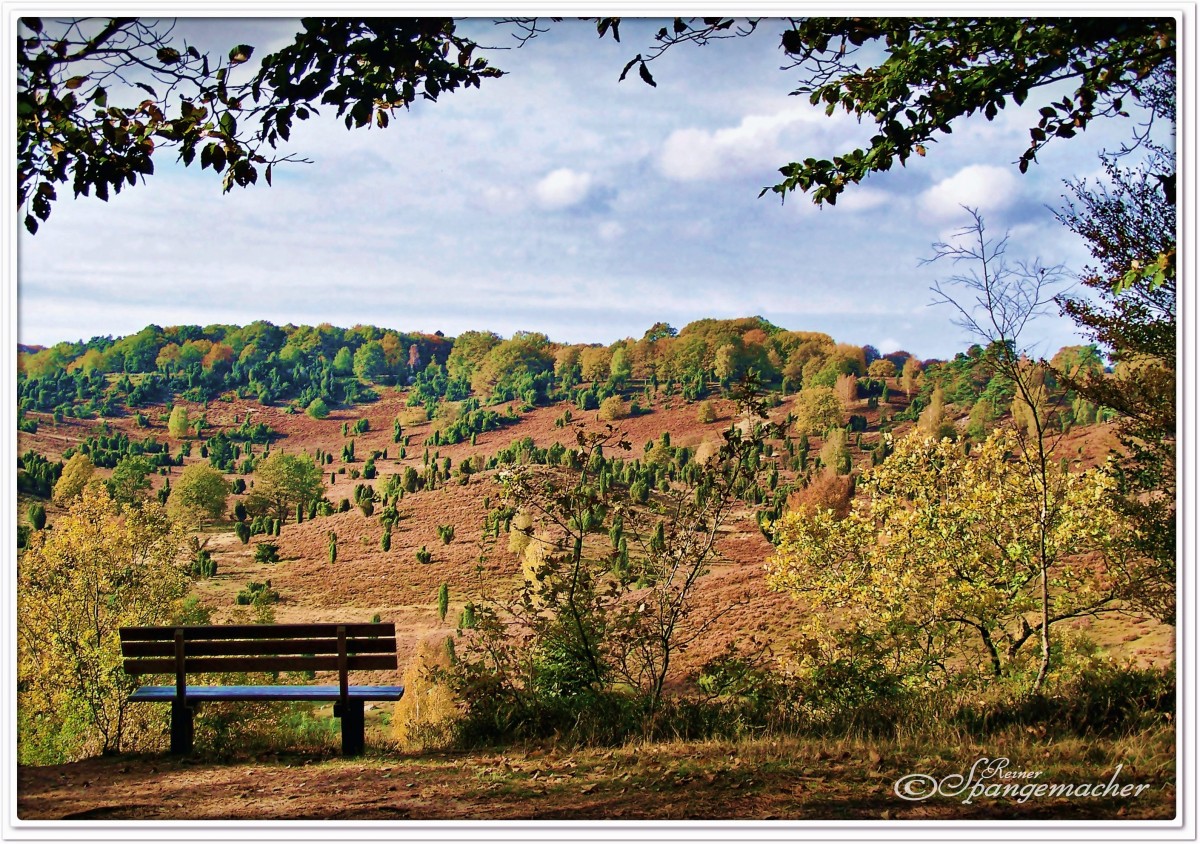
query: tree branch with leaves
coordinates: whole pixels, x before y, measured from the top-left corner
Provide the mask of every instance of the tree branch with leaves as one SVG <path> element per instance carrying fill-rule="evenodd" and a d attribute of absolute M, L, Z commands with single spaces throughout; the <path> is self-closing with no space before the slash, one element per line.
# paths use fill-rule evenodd
<path fill-rule="evenodd" d="M 478 45 L 456 33 L 456 23 L 449 18 L 305 18 L 291 45 L 263 57 L 256 72 L 249 69 L 254 47 L 234 44 L 225 58 L 215 61 L 176 37 L 173 22 L 130 18 L 47 20 L 23 17 L 17 31 L 17 205 L 26 209 L 25 226 L 33 234 L 49 216 L 59 185 L 69 184 L 76 196 L 95 194 L 102 201 L 154 173 L 154 155 L 171 148 L 184 165 L 199 164 L 221 175 L 224 191 L 257 183 L 260 171 L 269 184 L 276 164 L 304 160 L 276 150 L 289 139 L 293 127 L 328 106 L 349 128 L 386 127 L 395 111 L 501 74 L 475 53 Z"/>

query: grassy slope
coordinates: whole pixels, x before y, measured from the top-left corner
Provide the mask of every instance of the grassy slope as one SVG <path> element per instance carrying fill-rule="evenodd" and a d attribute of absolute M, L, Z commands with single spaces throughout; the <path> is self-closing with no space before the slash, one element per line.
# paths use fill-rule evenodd
<path fill-rule="evenodd" d="M 610 750 L 523 749 L 496 753 L 404 755 L 378 751 L 387 741 L 379 726 L 388 713 L 374 712 L 376 755 L 355 762 L 329 759 L 327 753 L 270 756 L 257 760 L 178 762 L 156 756 L 92 759 L 73 765 L 21 770 L 20 817 L 163 818 L 852 818 L 1078 817 L 1170 817 L 1173 813 L 1173 734 L 1168 728 L 1119 739 L 1042 739 L 1021 733 L 997 738 L 985 747 L 957 737 L 859 741 L 806 739 L 644 746 Z M 379 522 L 356 511 L 285 528 L 279 540 L 284 562 L 264 567 L 226 530 L 210 535 L 220 572 L 194 589 L 220 622 L 235 616 L 233 598 L 247 581 L 270 578 L 284 596 L 276 611 L 279 621 L 386 618 L 398 622 L 402 666 L 422 638 L 449 633 L 461 604 L 474 595 L 483 495 L 497 495 L 493 481 L 477 477 L 468 485 L 406 497 L 390 555 L 378 550 Z M 891 794 L 891 783 L 906 772 L 960 772 L 978 757 L 1003 753 L 1025 768 L 1045 768 L 1043 781 L 1080 782 L 1124 763 L 1123 781 L 1149 782 L 1155 786 L 1137 801 L 981 802 L 968 807 L 953 799 L 908 804 Z M 337 412 L 322 422 L 251 404 L 214 402 L 208 409 L 209 422 L 222 427 L 248 411 L 287 435 L 274 449 L 341 452 L 341 423 L 367 416 L 372 431 L 357 438 L 358 463 L 374 449 L 389 448 L 390 460 L 379 462 L 382 477 L 420 462 L 428 423 L 413 427 L 408 459 L 397 462 L 390 421 L 402 410 L 402 398 L 390 392 L 378 403 Z M 688 655 L 692 667 L 731 639 L 762 623 L 783 642 L 798 610 L 788 597 L 763 592 L 760 567 L 769 547 L 750 520 L 725 538 L 729 560 L 708 575 L 699 599 L 717 606 L 747 589 L 757 593 L 751 609 L 728 616 L 710 642 Z M 1174 631 L 1149 620 L 1120 616 L 1097 621 L 1086 632 L 1111 652 L 1147 665 L 1173 662 Z M 718 437 L 731 409 L 722 402 L 717 423 L 700 425 L 693 406 L 676 401 L 628 424 L 635 448 L 667 429 L 678 446 Z M 543 408 L 526 415 L 519 424 L 440 451 L 458 464 L 466 455 L 491 453 L 529 434 L 540 447 L 571 436 L 552 424 L 563 408 Z M 97 429 L 101 422 L 72 420 L 56 426 L 47 417 L 36 435 L 20 434 L 20 452 L 32 447 L 52 458 Z M 1059 451 L 1084 465 L 1096 463 L 1112 444 L 1108 429 L 1100 426 L 1068 434 Z M 501 550 L 485 566 L 485 582 L 500 587 L 517 571 L 517 562 Z M 112 421 L 115 429 L 168 439 L 164 424 L 153 411 L 150 430 L 135 429 L 130 418 Z M 442 581 L 451 584 L 452 609 L 445 623 L 436 618 L 435 593 Z M 326 532 L 332 528 L 339 536 L 339 562 L 331 567 L 326 560 Z M 441 546 L 434 528 L 448 521 L 459 525 L 452 545 Z M 350 495 L 355 481 L 341 475 L 328 493 L 331 500 Z M 432 564 L 420 566 L 411 553 L 422 543 L 436 552 Z M 868 442 L 876 437 L 877 414 L 871 413 Z"/>

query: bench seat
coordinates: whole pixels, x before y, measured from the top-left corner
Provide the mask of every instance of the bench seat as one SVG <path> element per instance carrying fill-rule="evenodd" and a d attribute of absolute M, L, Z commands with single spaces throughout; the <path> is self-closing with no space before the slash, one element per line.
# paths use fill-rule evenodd
<path fill-rule="evenodd" d="M 290 701 L 337 701 L 341 699 L 339 685 L 198 686 L 188 685 L 185 692 L 185 699 L 189 704 L 210 701 L 258 701 L 267 700 Z M 352 686 L 347 687 L 348 700 L 371 701 L 397 701 L 402 698 L 404 690 L 402 686 Z M 141 686 L 128 699 L 132 701 L 149 701 L 170 702 L 176 699 L 178 690 L 173 686 Z"/>

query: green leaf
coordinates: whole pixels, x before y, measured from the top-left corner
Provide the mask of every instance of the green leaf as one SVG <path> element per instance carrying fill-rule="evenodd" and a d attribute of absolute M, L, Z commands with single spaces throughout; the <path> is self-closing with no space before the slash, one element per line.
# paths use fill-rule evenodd
<path fill-rule="evenodd" d="M 371 101 L 367 100 L 360 100 L 354 104 L 351 110 L 350 116 L 353 120 L 355 127 L 361 127 L 367 124 L 370 120 L 372 105 Z"/>
<path fill-rule="evenodd" d="M 87 76 L 76 76 L 67 80 L 63 83 L 65 88 L 69 90 L 73 90 L 77 89 L 87 82 L 88 78 Z"/>
<path fill-rule="evenodd" d="M 647 84 L 653 87 L 657 87 L 657 83 L 653 78 L 644 60 L 640 65 L 639 70 L 639 74 L 642 80 Z"/>
<path fill-rule="evenodd" d="M 639 53 L 625 65 L 619 77 L 618 81 L 624 81 L 629 71 L 637 62 L 641 61 L 641 57 Z"/>
<path fill-rule="evenodd" d="M 230 63 L 239 64 L 249 60 L 253 53 L 254 47 L 247 45 L 238 45 L 231 50 L 229 54 Z"/>

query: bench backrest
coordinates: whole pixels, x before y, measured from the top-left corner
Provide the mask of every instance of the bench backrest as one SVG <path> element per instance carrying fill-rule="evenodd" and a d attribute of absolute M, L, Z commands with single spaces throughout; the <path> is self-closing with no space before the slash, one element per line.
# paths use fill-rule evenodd
<path fill-rule="evenodd" d="M 183 695 L 186 674 L 226 672 L 338 671 L 342 696 L 346 695 L 348 671 L 373 670 L 394 670 L 398 667 L 394 623 L 360 623 L 344 624 L 293 624 L 153 627 L 123 627 L 120 631 L 124 669 L 130 675 L 175 674 L 178 693 Z"/>

